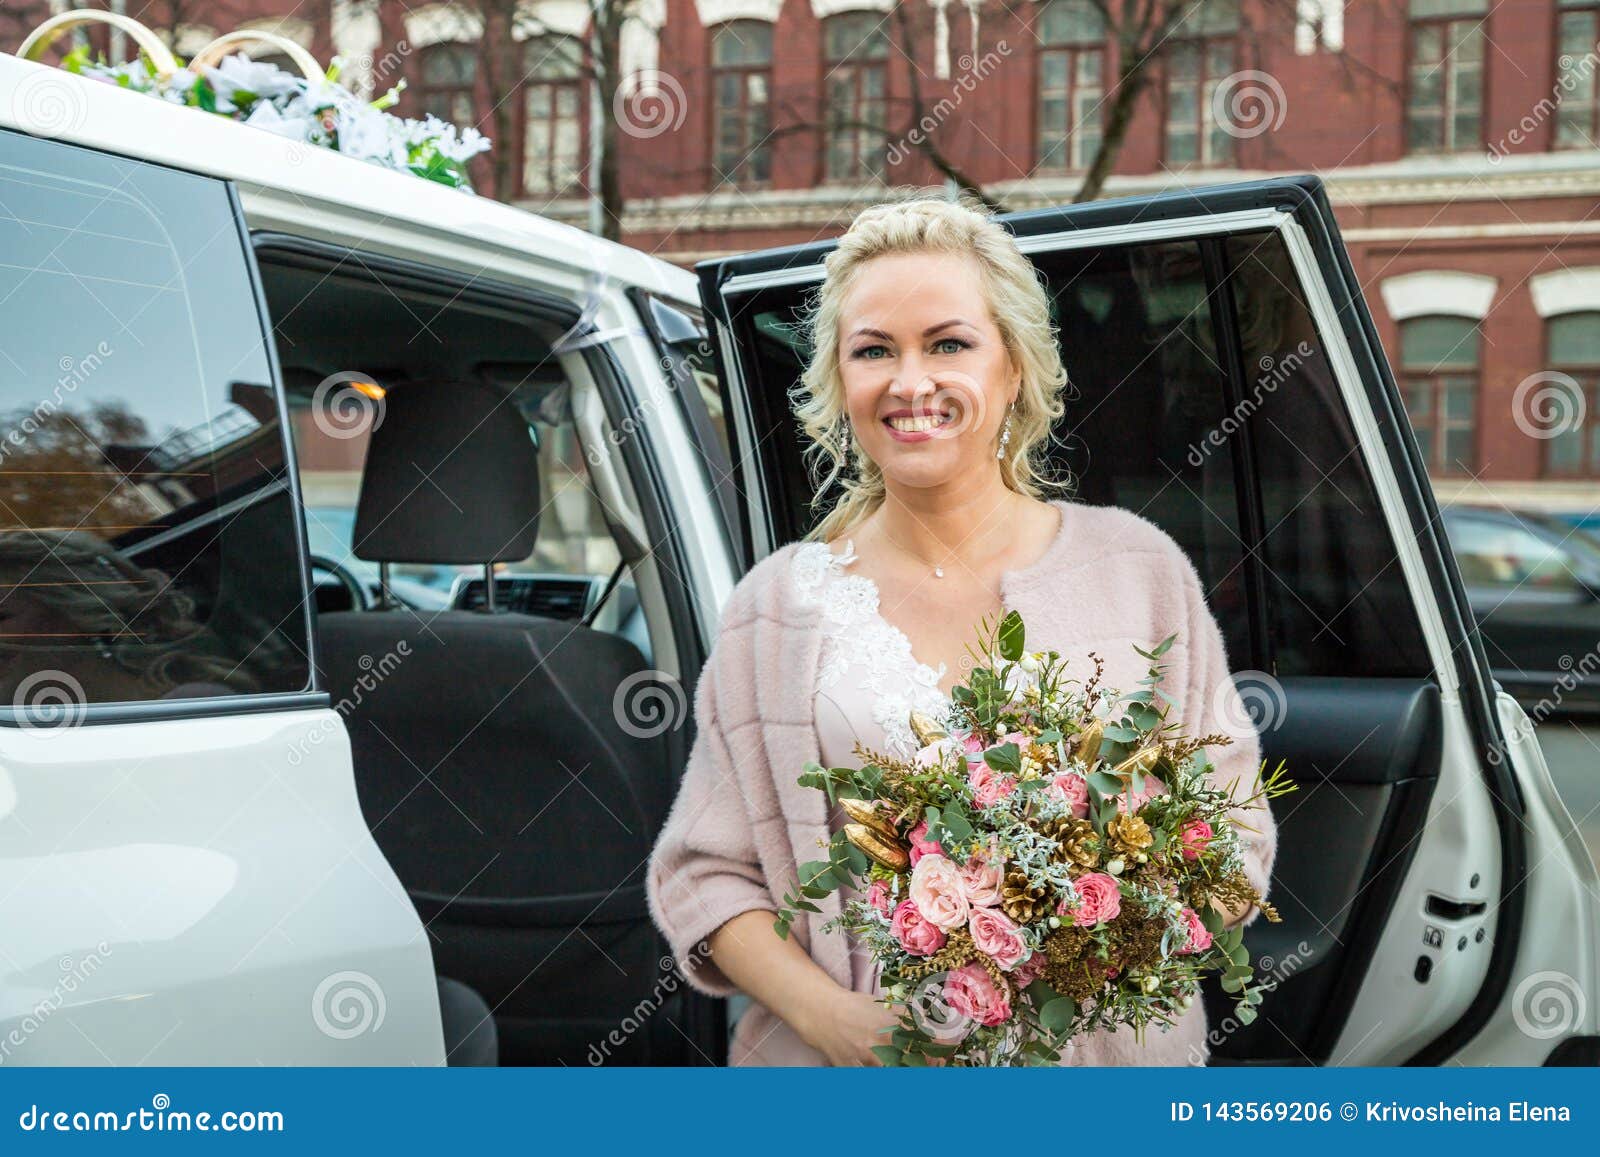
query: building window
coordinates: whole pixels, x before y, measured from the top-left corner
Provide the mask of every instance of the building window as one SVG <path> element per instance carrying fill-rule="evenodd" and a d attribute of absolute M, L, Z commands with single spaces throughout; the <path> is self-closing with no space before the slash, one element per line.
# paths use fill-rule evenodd
<path fill-rule="evenodd" d="M 1234 137 L 1216 113 L 1213 98 L 1219 84 L 1236 70 L 1237 35 L 1239 26 L 1237 0 L 1211 0 L 1195 7 L 1176 24 L 1165 67 L 1165 158 L 1168 165 L 1223 165 L 1232 163 Z"/>
<path fill-rule="evenodd" d="M 458 42 L 441 42 L 425 48 L 421 54 L 419 96 L 423 111 L 460 126 L 476 126 L 474 93 L 477 71 L 477 45 Z"/>
<path fill-rule="evenodd" d="M 712 34 L 713 91 L 715 95 L 713 132 L 717 181 L 746 186 L 766 183 L 770 178 L 770 152 L 766 142 L 770 129 L 769 92 L 773 26 L 763 21 L 743 20 L 720 24 Z"/>
<path fill-rule="evenodd" d="M 1564 313 L 1546 321 L 1547 365 L 1570 381 L 1570 386 L 1558 378 L 1548 385 L 1572 390 L 1573 396 L 1547 409 L 1560 424 L 1560 432 L 1548 441 L 1546 453 L 1546 473 L 1558 475 L 1600 475 L 1600 370 L 1600 311 Z"/>
<path fill-rule="evenodd" d="M 888 38 L 885 26 L 889 17 L 877 11 L 854 11 L 830 17 L 823 23 L 826 112 L 825 180 L 856 180 L 881 178 L 885 168 L 887 114 L 887 76 Z"/>
<path fill-rule="evenodd" d="M 582 190 L 587 107 L 582 48 L 576 39 L 558 34 L 529 38 L 524 49 L 525 82 L 523 88 L 524 125 L 522 175 L 523 191 L 529 195 L 559 196 Z"/>
<path fill-rule="evenodd" d="M 1473 151 L 1482 147 L 1482 97 L 1483 89 L 1486 0 L 1410 0 L 1407 106 L 1407 149 L 1414 152 Z"/>
<path fill-rule="evenodd" d="M 1101 108 L 1104 97 L 1104 63 L 1106 34 L 1101 13 L 1086 0 L 1049 0 L 1040 13 L 1036 27 L 1038 36 L 1036 146 L 1037 167 L 1048 172 L 1087 169 L 1099 148 L 1101 137 Z"/>
<path fill-rule="evenodd" d="M 1597 82 L 1594 54 L 1596 44 L 1600 42 L 1600 5 L 1594 0 L 1560 0 L 1563 10 L 1559 14 L 1557 54 L 1558 92 L 1561 96 L 1555 133 L 1556 146 L 1562 148 L 1600 148 L 1600 86 Z"/>
<path fill-rule="evenodd" d="M 1475 462 L 1476 407 L 1479 370 L 1479 323 L 1473 318 L 1434 315 L 1411 318 L 1400 324 L 1402 386 L 1406 408 L 1430 472 L 1442 474 L 1471 472 Z"/>

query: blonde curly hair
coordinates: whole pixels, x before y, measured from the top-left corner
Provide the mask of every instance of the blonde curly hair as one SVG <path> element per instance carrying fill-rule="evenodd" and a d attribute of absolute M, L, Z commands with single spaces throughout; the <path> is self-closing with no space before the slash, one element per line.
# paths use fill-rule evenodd
<path fill-rule="evenodd" d="M 885 481 L 877 463 L 858 453 L 859 473 L 846 476 L 849 423 L 839 365 L 841 308 L 866 262 L 886 254 L 965 254 L 977 262 L 987 303 L 1013 364 L 1021 369 L 1021 383 L 1011 416 L 1011 437 L 1006 455 L 997 462 L 1006 487 L 1042 500 L 1052 491 L 1070 491 L 1070 478 L 1049 478 L 1047 453 L 1052 428 L 1066 408 L 1062 396 L 1068 382 L 1047 294 L 1033 264 L 1021 253 L 1012 234 L 979 202 L 917 196 L 873 205 L 860 212 L 824 262 L 824 280 L 800 322 L 810 340 L 811 358 L 789 395 L 792 407 L 811 443 L 803 454 L 814 485 L 813 510 L 825 504 L 835 481 L 842 489 L 806 540 L 832 540 L 870 515 L 885 499 Z"/>

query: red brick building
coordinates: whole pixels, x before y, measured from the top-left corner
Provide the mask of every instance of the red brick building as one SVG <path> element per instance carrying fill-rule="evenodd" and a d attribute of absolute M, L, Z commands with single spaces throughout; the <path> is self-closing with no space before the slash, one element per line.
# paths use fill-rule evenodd
<path fill-rule="evenodd" d="M 1308 170 L 1324 176 L 1443 496 L 1588 513 L 1600 496 L 1600 0 L 1198 0 L 1152 55 L 1102 196 Z M 608 0 L 628 15 L 620 39 L 626 98 L 617 104 L 624 240 L 677 262 L 830 235 L 889 185 L 942 186 L 957 173 L 1009 209 L 1070 201 L 1081 186 L 1114 104 L 1120 41 L 1087 0 L 625 0 Z M 582 64 L 591 0 L 478 0 L 424 5 L 391 0 L 129 0 L 125 8 L 189 52 L 216 33 L 247 26 L 275 27 L 326 59 L 337 50 L 350 61 L 346 81 L 380 91 L 405 78 L 404 111 L 434 110 L 495 136 L 497 160 L 478 184 L 539 212 L 587 225 L 600 109 Z M 514 75 L 484 52 L 485 42 L 513 45 Z M 32 18 L 24 2 L 6 6 L 13 26 Z M 21 33 L 0 24 L 9 47 Z"/>

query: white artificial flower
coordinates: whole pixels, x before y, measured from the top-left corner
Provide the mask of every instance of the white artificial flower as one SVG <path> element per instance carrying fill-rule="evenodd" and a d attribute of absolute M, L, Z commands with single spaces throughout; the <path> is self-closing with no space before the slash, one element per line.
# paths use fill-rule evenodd
<path fill-rule="evenodd" d="M 284 115 L 272 102 L 262 101 L 256 103 L 242 123 L 297 141 L 308 142 L 315 122 L 309 115 Z"/>
<path fill-rule="evenodd" d="M 360 112 L 352 108 L 340 111 L 338 131 L 338 149 L 342 154 L 393 166 L 396 152 L 396 144 L 385 114 L 369 109 Z"/>
<path fill-rule="evenodd" d="M 239 53 L 225 57 L 218 66 L 206 66 L 203 72 L 217 95 L 217 108 L 222 111 L 233 111 L 236 107 L 235 97 L 245 92 L 259 99 L 276 100 L 294 95 L 306 86 L 304 80 L 269 63 L 255 62 Z"/>
<path fill-rule="evenodd" d="M 440 152 L 449 159 L 459 162 L 464 162 L 491 147 L 489 140 L 475 128 L 469 126 L 461 130 L 458 141 L 453 132 L 440 138 L 438 145 Z"/>

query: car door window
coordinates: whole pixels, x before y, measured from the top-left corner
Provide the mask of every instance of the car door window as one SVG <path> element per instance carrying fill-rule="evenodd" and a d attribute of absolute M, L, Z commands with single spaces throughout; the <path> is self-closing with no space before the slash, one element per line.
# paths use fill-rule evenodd
<path fill-rule="evenodd" d="M 1377 494 L 1319 334 L 1281 233 L 1236 236 L 1225 242 L 1225 261 L 1240 343 L 1241 397 L 1232 410 L 1258 480 L 1264 603 L 1271 639 L 1272 671 L 1279 676 L 1423 676 L 1432 670 L 1418 617 L 1389 533 L 1380 530 L 1383 518 Z"/>
<path fill-rule="evenodd" d="M 62 710 L 94 704 L 305 690 L 309 679 L 303 573 L 279 408 L 241 233 L 227 186 L 218 181 L 5 132 L 0 135 L 0 443 L 0 704 Z"/>

